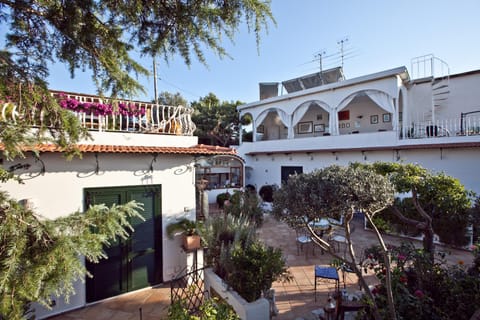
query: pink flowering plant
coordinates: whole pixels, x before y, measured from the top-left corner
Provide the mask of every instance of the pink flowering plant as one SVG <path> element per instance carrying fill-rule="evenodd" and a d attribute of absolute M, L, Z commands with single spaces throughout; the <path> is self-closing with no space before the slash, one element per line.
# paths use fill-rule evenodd
<path fill-rule="evenodd" d="M 96 116 L 106 116 L 117 115 L 133 117 L 139 117 L 144 116 L 146 112 L 145 107 L 140 107 L 134 103 L 126 103 L 122 102 L 118 103 L 118 108 L 114 108 L 112 104 L 96 102 L 81 102 L 76 99 L 67 97 L 65 94 L 60 94 L 59 97 L 60 97 L 59 104 L 62 108 L 76 112 L 92 114 Z"/>
<path fill-rule="evenodd" d="M 447 253 L 439 252 L 434 262 L 430 260 L 423 250 L 415 248 L 412 243 L 404 243 L 397 247 L 389 247 L 392 258 L 392 288 L 397 316 L 398 319 L 469 319 L 476 310 L 480 308 L 480 281 L 478 265 L 467 266 L 464 261 L 458 261 L 454 264 L 447 264 L 445 258 Z M 380 282 L 371 289 L 383 317 L 388 318 L 388 311 L 386 307 L 387 295 L 385 287 L 386 270 L 381 258 L 381 253 L 378 247 L 373 247 L 365 249 L 364 271 L 373 270 Z M 475 257 L 478 257 L 479 246 L 472 250 Z"/>

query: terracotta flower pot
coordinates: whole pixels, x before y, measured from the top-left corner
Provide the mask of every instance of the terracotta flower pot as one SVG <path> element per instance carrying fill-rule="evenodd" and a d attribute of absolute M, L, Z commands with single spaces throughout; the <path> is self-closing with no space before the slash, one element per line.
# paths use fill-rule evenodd
<path fill-rule="evenodd" d="M 183 239 L 183 246 L 186 251 L 198 249 L 201 247 L 200 243 L 200 236 L 198 235 L 192 235 L 188 236 L 184 236 Z"/>

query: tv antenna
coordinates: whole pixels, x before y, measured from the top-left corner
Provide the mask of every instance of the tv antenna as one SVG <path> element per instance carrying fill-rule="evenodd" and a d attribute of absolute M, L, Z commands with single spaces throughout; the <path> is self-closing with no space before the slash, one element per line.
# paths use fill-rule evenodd
<path fill-rule="evenodd" d="M 336 43 L 339 45 L 340 45 L 341 62 L 341 66 L 343 70 L 344 64 L 344 44 L 348 41 L 348 37 L 346 37 Z"/>
<path fill-rule="evenodd" d="M 320 73 L 322 73 L 323 70 L 322 61 L 323 58 L 326 53 L 325 51 L 322 51 L 318 53 L 313 57 L 318 58 L 319 62 Z"/>

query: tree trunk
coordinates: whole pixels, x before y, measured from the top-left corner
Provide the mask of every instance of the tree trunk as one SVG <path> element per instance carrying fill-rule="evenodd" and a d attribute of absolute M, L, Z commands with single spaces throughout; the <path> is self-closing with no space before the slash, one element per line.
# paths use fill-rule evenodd
<path fill-rule="evenodd" d="M 433 228 L 430 223 L 423 231 L 424 235 L 423 242 L 423 247 L 431 262 L 433 263 L 434 261 L 435 250 L 434 237 L 434 232 Z"/>
<path fill-rule="evenodd" d="M 377 237 L 383 252 L 385 266 L 386 268 L 386 283 L 387 299 L 389 314 L 390 315 L 389 320 L 396 320 L 396 314 L 392 290 L 390 262 L 391 257 L 389 252 L 377 227 L 373 222 L 372 217 L 369 213 L 364 213 L 373 228 Z"/>

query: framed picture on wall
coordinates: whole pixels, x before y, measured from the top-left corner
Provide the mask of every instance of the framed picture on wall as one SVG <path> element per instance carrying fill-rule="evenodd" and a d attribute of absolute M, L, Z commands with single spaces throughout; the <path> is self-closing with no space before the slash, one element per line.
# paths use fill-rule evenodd
<path fill-rule="evenodd" d="M 257 133 L 264 133 L 264 125 L 259 125 L 257 128 Z"/>
<path fill-rule="evenodd" d="M 350 117 L 349 110 L 345 110 L 343 111 L 339 111 L 338 114 L 338 120 L 341 121 L 350 120 Z"/>
<path fill-rule="evenodd" d="M 325 130 L 325 125 L 323 124 L 315 124 L 314 127 L 314 132 L 324 132 Z"/>
<path fill-rule="evenodd" d="M 298 132 L 300 134 L 312 133 L 313 129 L 313 123 L 311 122 L 299 122 L 297 126 Z"/>
<path fill-rule="evenodd" d="M 387 113 L 383 114 L 383 122 L 391 122 L 391 115 L 390 113 Z"/>
<path fill-rule="evenodd" d="M 370 118 L 370 123 L 373 124 L 378 124 L 379 118 L 378 120 L 378 115 L 371 115 Z"/>

